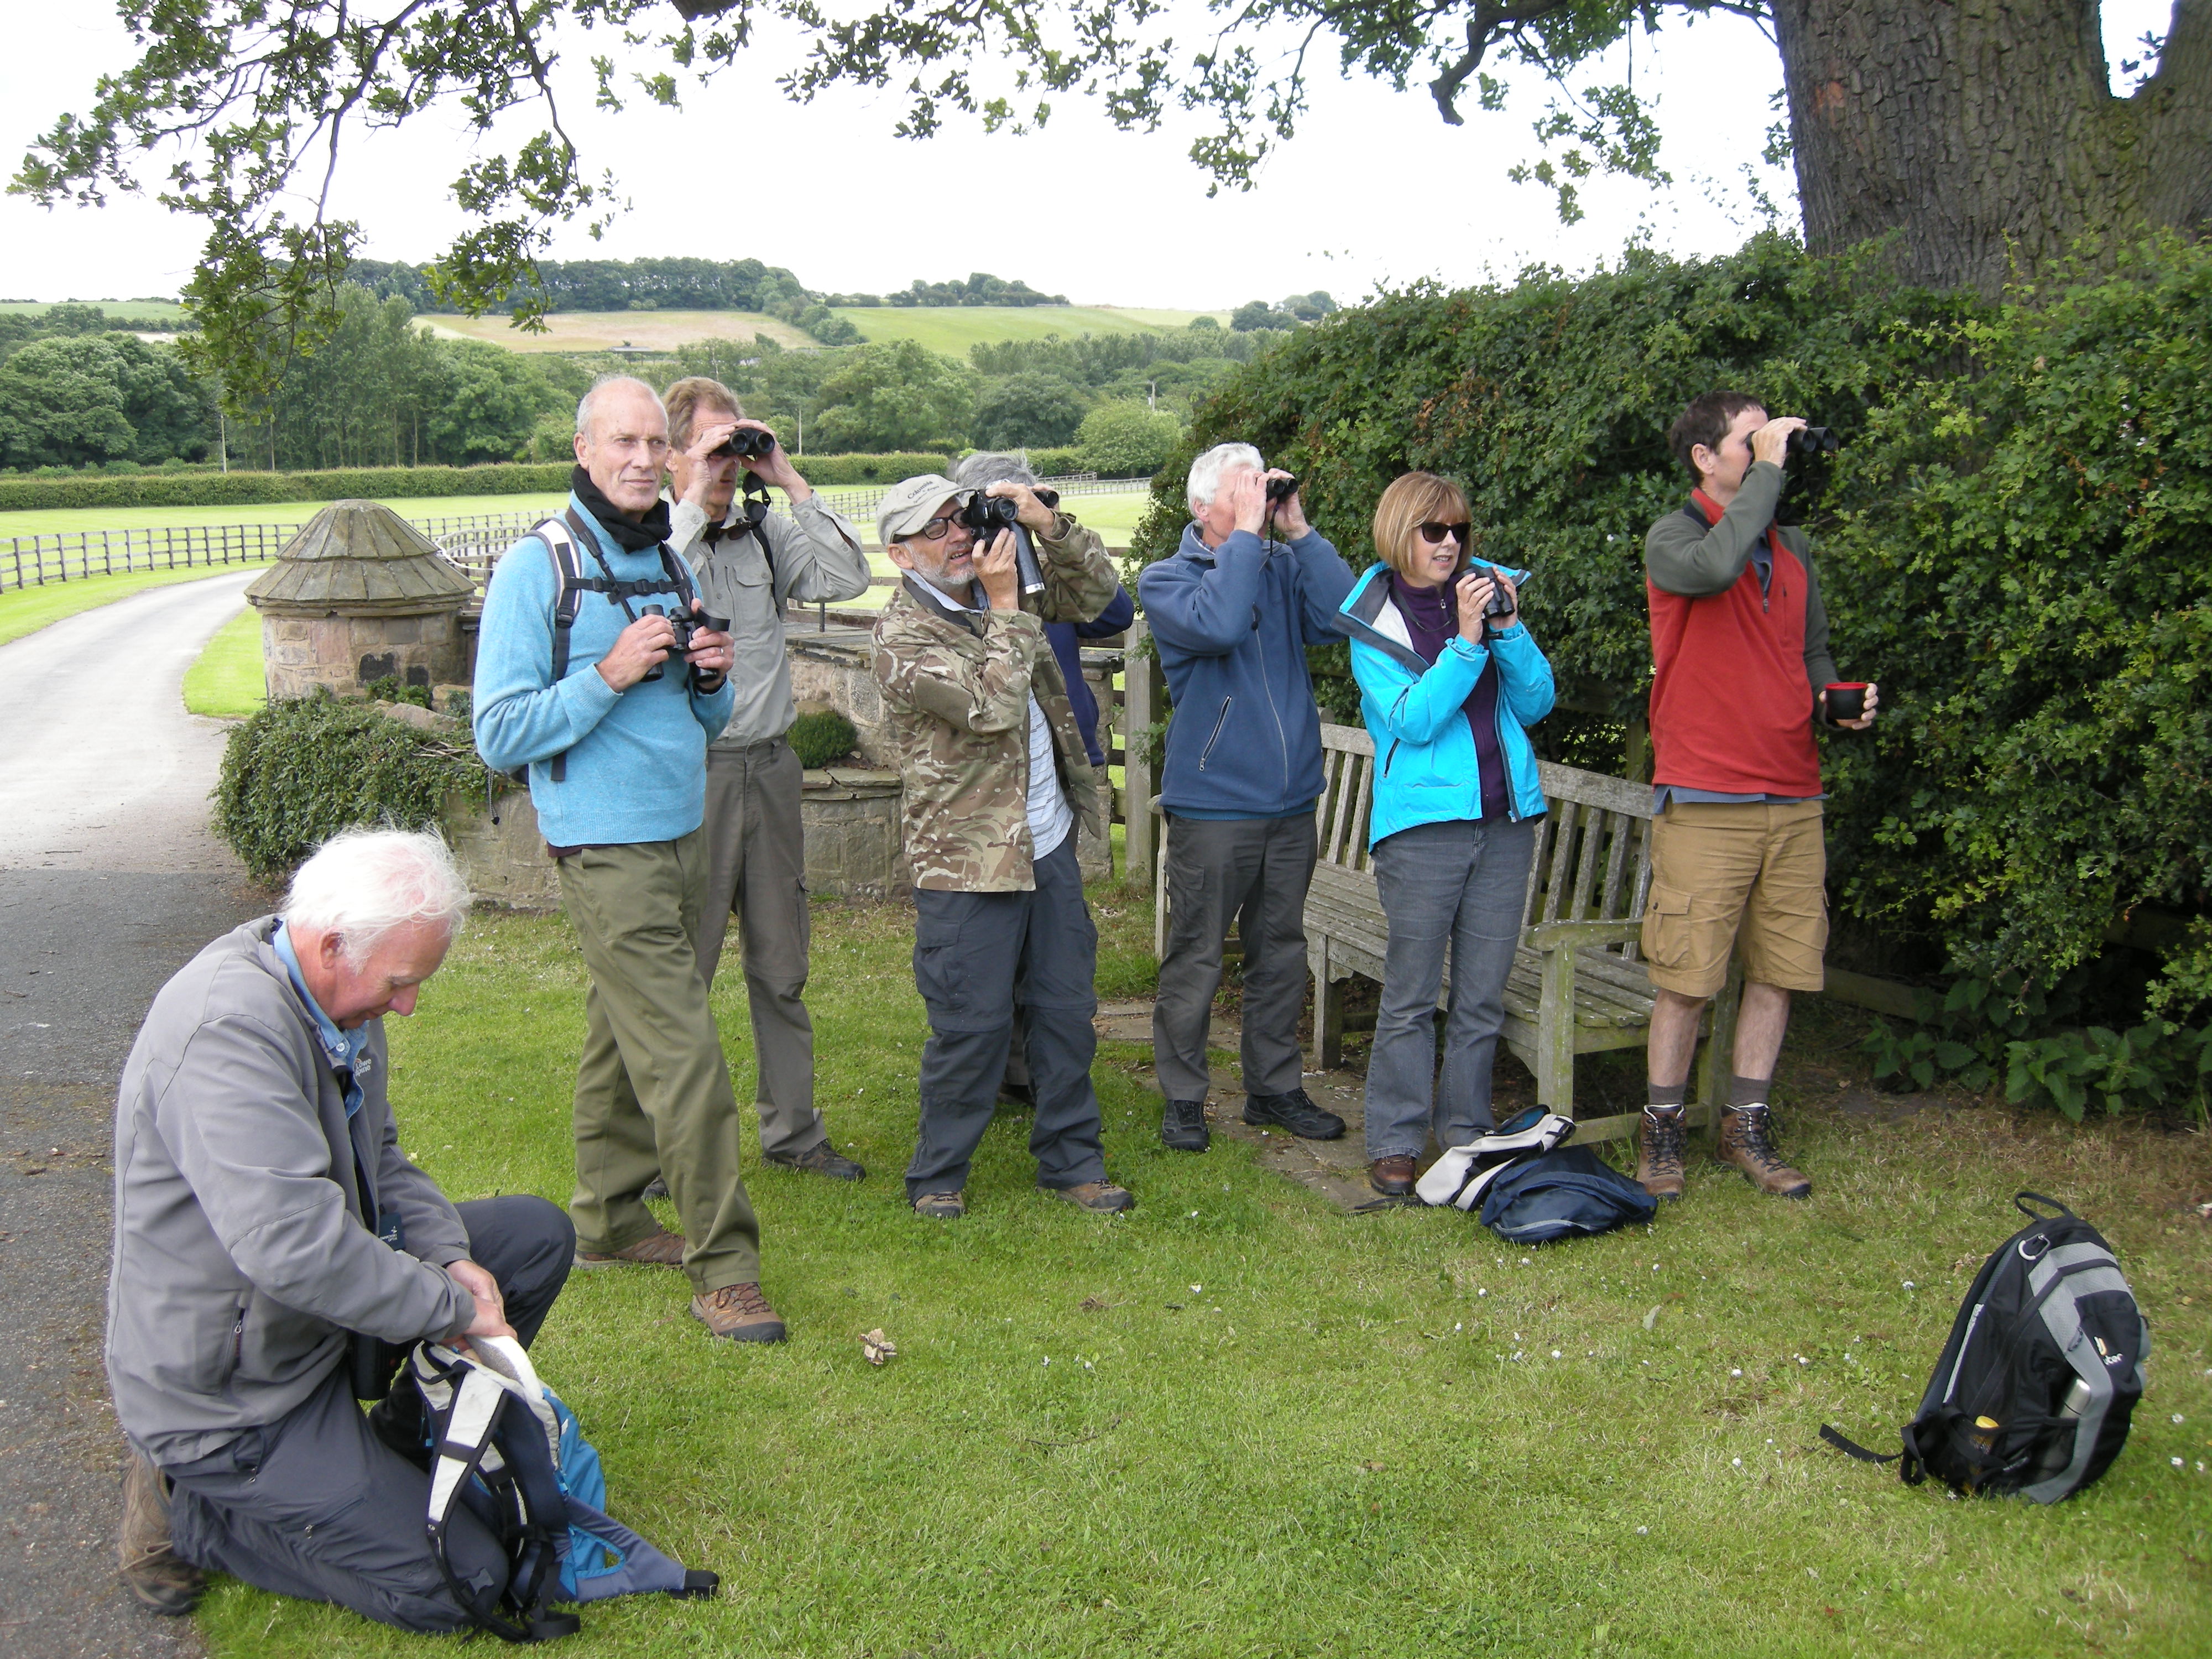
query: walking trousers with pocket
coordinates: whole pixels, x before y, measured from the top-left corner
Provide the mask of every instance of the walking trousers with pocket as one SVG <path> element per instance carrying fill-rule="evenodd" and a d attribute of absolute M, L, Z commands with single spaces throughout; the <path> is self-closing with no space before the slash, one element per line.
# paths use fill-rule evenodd
<path fill-rule="evenodd" d="M 759 1279 L 759 1231 L 739 1169 L 740 1125 L 726 1066 L 697 963 L 696 933 L 708 884 L 708 854 L 704 833 L 696 830 L 675 841 L 585 848 L 559 860 L 563 903 L 577 931 L 589 976 L 586 1036 L 573 1105 L 577 1184 L 568 1209 L 581 1250 L 594 1254 L 617 1252 L 653 1234 L 658 1225 L 641 1194 L 657 1172 L 665 1179 L 686 1239 L 684 1267 L 699 1294 Z"/>
<path fill-rule="evenodd" d="M 350 1368 L 343 1356 L 310 1397 L 274 1423 L 251 1429 L 211 1455 L 163 1471 L 173 1480 L 172 1540 L 181 1559 L 280 1595 L 343 1605 L 371 1620 L 412 1631 L 441 1633 L 471 1626 L 471 1620 L 447 1586 L 425 1534 L 430 1483 L 428 1470 L 387 1444 L 353 1396 Z M 574 1253 L 574 1234 L 558 1206 L 532 1195 L 513 1195 L 458 1204 L 473 1260 L 491 1273 L 501 1287 L 507 1321 L 529 1346 L 565 1282 Z M 447 1533 L 448 1560 L 480 1607 L 494 1608 L 507 1582 L 507 1560 L 490 1530 L 465 1505 L 456 1507 Z"/>
<path fill-rule="evenodd" d="M 704 831 L 708 840 L 708 883 L 698 928 L 698 969 L 711 988 L 733 914 L 737 917 L 757 1068 L 756 1097 L 763 1155 L 788 1159 L 809 1152 L 829 1139 L 825 1124 L 814 1103 L 814 1036 L 803 996 L 809 973 L 810 916 L 805 876 L 801 810 L 803 768 L 787 742 L 779 738 L 744 747 L 710 747 L 708 752 Z"/>
<path fill-rule="evenodd" d="M 1297 1033 L 1304 1006 L 1308 963 L 1303 911 L 1317 855 L 1316 815 L 1310 811 L 1285 817 L 1220 820 L 1169 817 L 1166 878 L 1170 908 L 1165 954 L 1160 966 L 1154 1018 L 1154 1043 L 1158 1084 L 1169 1100 L 1204 1101 L 1210 1084 L 1206 1050 L 1212 1006 L 1222 975 L 1224 944 L 1234 920 L 1243 947 L 1242 1033 L 1243 1083 L 1250 1095 L 1285 1095 L 1300 1088 L 1303 1064 Z"/>
<path fill-rule="evenodd" d="M 1035 1111 L 1030 1141 L 1042 1188 L 1065 1188 L 1105 1179 L 1100 1108 L 1089 1073 L 1096 1048 L 1096 932 L 1084 895 L 1073 835 L 1035 866 L 1034 891 L 958 892 L 916 888 L 915 976 L 932 1026 L 921 1065 L 919 1142 L 906 1176 L 908 1198 L 965 1188 L 975 1150 L 992 1120 L 1018 1006 L 1022 1012 Z"/>

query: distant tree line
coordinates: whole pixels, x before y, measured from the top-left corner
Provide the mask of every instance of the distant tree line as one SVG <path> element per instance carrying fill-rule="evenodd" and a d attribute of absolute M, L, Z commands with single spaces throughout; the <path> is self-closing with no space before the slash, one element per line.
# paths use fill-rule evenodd
<path fill-rule="evenodd" d="M 1017 307 L 1064 306 L 1069 303 L 1066 295 L 1044 295 L 1020 281 L 1006 279 L 979 271 L 966 279 L 930 283 L 917 279 L 906 289 L 884 295 L 860 293 L 830 296 L 829 305 L 863 308 L 912 307 Z"/>
<path fill-rule="evenodd" d="M 853 343 L 862 337 L 849 321 L 837 317 L 787 269 L 769 265 L 757 259 L 647 258 L 632 260 L 539 261 L 534 281 L 510 293 L 506 309 L 541 296 L 550 311 L 596 313 L 671 310 L 739 310 L 766 313 L 799 328 L 824 344 Z M 437 293 L 424 266 L 360 259 L 350 267 L 348 278 L 380 297 L 402 297 L 419 313 L 453 313 L 459 308 Z"/>
<path fill-rule="evenodd" d="M 1301 325 L 1319 321 L 1340 308 L 1326 291 L 1316 290 L 1305 295 L 1292 295 L 1272 305 L 1262 300 L 1250 301 L 1233 312 L 1231 325 L 1234 331 L 1243 331 L 1294 329 Z"/>
<path fill-rule="evenodd" d="M 64 303 L 40 313 L 0 313 L 0 465 L 16 470 L 112 465 L 126 468 L 195 462 L 209 455 L 216 433 L 214 396 L 167 345 L 143 340 L 124 322 L 94 306 Z"/>

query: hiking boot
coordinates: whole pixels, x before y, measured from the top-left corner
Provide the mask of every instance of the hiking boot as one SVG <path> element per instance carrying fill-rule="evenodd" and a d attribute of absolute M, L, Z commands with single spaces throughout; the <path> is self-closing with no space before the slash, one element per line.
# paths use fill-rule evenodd
<path fill-rule="evenodd" d="M 1329 1141 L 1342 1137 L 1346 1126 L 1344 1119 L 1315 1104 L 1302 1087 L 1285 1095 L 1248 1095 L 1243 1114 L 1243 1121 L 1249 1125 L 1284 1127 L 1300 1138 Z"/>
<path fill-rule="evenodd" d="M 1210 1135 L 1206 1121 L 1204 1101 L 1168 1101 L 1164 1104 L 1160 1132 L 1161 1139 L 1168 1149 L 1197 1152 L 1206 1152 L 1210 1145 Z"/>
<path fill-rule="evenodd" d="M 1654 1200 L 1679 1200 L 1683 1194 L 1685 1185 L 1684 1165 L 1686 1145 L 1685 1112 L 1681 1107 L 1657 1108 L 1645 1107 L 1638 1137 L 1638 1162 L 1635 1177 Z"/>
<path fill-rule="evenodd" d="M 1801 1199 L 1809 1196 L 1810 1181 L 1781 1159 L 1771 1146 L 1769 1109 L 1765 1104 L 1725 1109 L 1716 1155 L 1722 1162 L 1737 1166 L 1753 1183 L 1766 1194 Z"/>
<path fill-rule="evenodd" d="M 838 1154 L 826 1139 L 806 1152 L 794 1155 L 782 1154 L 764 1154 L 764 1162 L 781 1167 L 820 1175 L 830 1179 L 847 1182 L 858 1182 L 865 1178 L 866 1171 L 860 1163 Z"/>
<path fill-rule="evenodd" d="M 1370 1165 L 1369 1181 L 1371 1188 L 1383 1196 L 1392 1198 L 1407 1197 L 1412 1193 L 1415 1178 L 1416 1159 L 1408 1154 L 1376 1158 Z"/>
<path fill-rule="evenodd" d="M 605 1254 L 590 1253 L 578 1248 L 573 1259 L 575 1267 L 595 1268 L 620 1265 L 642 1265 L 680 1267 L 686 1243 L 682 1235 L 656 1227 L 655 1232 L 617 1251 Z"/>
<path fill-rule="evenodd" d="M 133 1452 L 125 1474 L 118 1549 L 120 1577 L 135 1598 L 152 1613 L 167 1618 L 190 1614 L 204 1587 L 204 1574 L 176 1555 L 172 1543 L 170 1481 L 143 1457 Z"/>
<path fill-rule="evenodd" d="M 787 1340 L 787 1326 L 765 1299 L 757 1281 L 727 1286 L 691 1299 L 690 1310 L 693 1316 L 706 1324 L 713 1336 L 744 1343 L 778 1343 Z"/>
<path fill-rule="evenodd" d="M 665 1177 L 658 1175 L 642 1189 L 641 1196 L 647 1200 L 668 1200 L 672 1196 Z"/>
<path fill-rule="evenodd" d="M 1034 1109 L 1035 1103 L 1033 1089 L 1030 1085 L 1002 1081 L 999 1086 L 996 1098 L 997 1103 L 1025 1110 Z"/>
<path fill-rule="evenodd" d="M 1126 1189 L 1112 1182 L 1101 1180 L 1065 1188 L 1044 1188 L 1056 1197 L 1092 1213 L 1109 1214 L 1127 1212 L 1134 1207 L 1134 1197 Z"/>
<path fill-rule="evenodd" d="M 916 1215 L 927 1218 L 944 1219 L 959 1218 L 964 1215 L 964 1196 L 959 1189 L 920 1194 L 911 1200 L 911 1206 Z"/>

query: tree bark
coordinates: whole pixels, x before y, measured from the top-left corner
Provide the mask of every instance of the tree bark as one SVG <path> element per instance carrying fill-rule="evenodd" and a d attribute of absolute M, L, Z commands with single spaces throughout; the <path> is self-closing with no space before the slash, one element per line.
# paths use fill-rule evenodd
<path fill-rule="evenodd" d="M 1813 252 L 1835 252 L 1895 231 L 1899 274 L 1910 282 L 1996 293 L 2006 282 L 2069 251 L 2084 235 L 2125 235 L 2152 226 L 2200 233 L 2212 222 L 2212 0 L 2178 0 L 2157 76 L 2130 99 L 2112 95 L 2095 0 L 1773 0 L 1807 242 Z"/>

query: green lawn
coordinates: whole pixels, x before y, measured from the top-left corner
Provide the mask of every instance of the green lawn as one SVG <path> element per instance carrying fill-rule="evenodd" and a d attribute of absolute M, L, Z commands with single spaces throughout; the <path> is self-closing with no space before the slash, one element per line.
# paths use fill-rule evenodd
<path fill-rule="evenodd" d="M 128 321 L 158 324 L 171 326 L 181 325 L 186 319 L 181 309 L 174 301 L 67 301 L 96 306 L 110 317 Z M 44 313 L 58 301 L 0 301 L 0 313 L 14 314 Z"/>
<path fill-rule="evenodd" d="M 0 512 L 0 541 L 58 532 L 243 524 L 298 526 L 307 522 L 330 503 L 295 501 L 216 506 L 125 507 Z M 558 509 L 567 498 L 561 493 L 394 499 L 383 503 L 410 520 L 547 513 Z"/>
<path fill-rule="evenodd" d="M 1694 1167 L 1688 1199 L 1655 1228 L 1538 1251 L 1505 1249 L 1455 1211 L 1343 1215 L 1224 1139 L 1202 1158 L 1162 1151 L 1142 1048 L 1107 1044 L 1097 1066 L 1110 1171 L 1138 1195 L 1133 1215 L 1102 1221 L 1036 1194 L 1019 1114 L 993 1126 L 957 1224 L 919 1222 L 900 1203 L 923 1019 L 910 980 L 911 909 L 816 902 L 813 932 L 821 1097 L 837 1144 L 871 1169 L 854 1188 L 747 1163 L 772 1297 L 793 1338 L 773 1351 L 714 1346 L 686 1314 L 681 1279 L 653 1268 L 575 1275 L 538 1345 L 537 1359 L 599 1447 L 615 1514 L 725 1584 L 712 1603 L 640 1600 L 586 1609 L 577 1655 L 905 1656 L 1837 1655 L 2200 1654 L 2212 1606 L 2211 1236 L 2191 1206 L 2212 1194 L 2212 1158 L 2202 1136 L 1977 1109 L 1849 1115 L 1836 1106 L 1865 1017 L 1811 1005 L 1785 1071 L 1786 1145 L 1817 1182 L 1808 1204 L 1762 1200 L 1735 1174 Z M 2127 1451 L 2101 1485 L 2060 1508 L 1952 1500 L 1818 1447 L 1821 1422 L 1893 1447 L 1975 1267 L 2018 1223 L 2005 1201 L 2021 1185 L 2063 1195 L 2110 1233 L 2157 1334 L 2150 1390 Z M 562 919 L 481 917 L 392 1040 L 403 1141 L 455 1196 L 569 1191 L 568 1107 L 584 1017 L 580 959 Z M 221 1656 L 444 1654 L 343 1613 L 223 1584 L 198 1621 Z M 1144 902 L 1114 895 L 1099 909 L 1104 994 L 1141 994 L 1149 977 Z M 725 975 L 713 994 L 741 1099 L 752 1091 L 742 976 Z M 884 1369 L 865 1364 L 859 1339 L 881 1326 L 901 1350 Z"/>
<path fill-rule="evenodd" d="M 1225 327 L 1231 314 L 1227 310 L 1208 313 L 1092 307 L 836 307 L 836 314 L 852 321 L 868 341 L 916 339 L 933 350 L 964 361 L 970 345 L 1010 340 L 1039 339 L 1053 334 L 1069 340 L 1084 334 L 1132 332 L 1184 327 L 1199 314 L 1211 314 Z"/>
<path fill-rule="evenodd" d="M 219 629 L 183 678 L 183 699 L 189 713 L 210 717 L 243 719 L 259 712 L 266 705 L 265 682 L 262 646 L 262 619 L 258 611 L 249 607 Z"/>
<path fill-rule="evenodd" d="M 206 579 L 222 574 L 225 567 L 137 572 L 0 592 L 0 645 L 80 612 L 116 601 L 147 588 Z"/>

